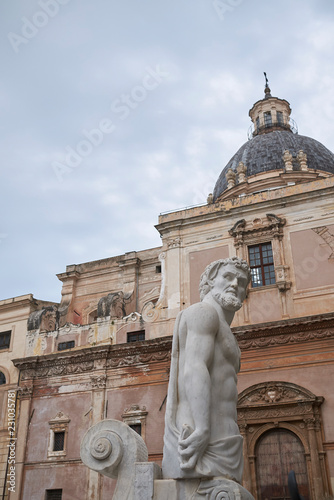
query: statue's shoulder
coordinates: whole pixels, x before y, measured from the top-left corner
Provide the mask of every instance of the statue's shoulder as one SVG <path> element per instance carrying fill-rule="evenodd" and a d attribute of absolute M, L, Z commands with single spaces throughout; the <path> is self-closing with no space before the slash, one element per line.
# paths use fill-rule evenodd
<path fill-rule="evenodd" d="M 201 327 L 205 326 L 216 329 L 219 325 L 219 317 L 217 312 L 215 308 L 210 304 L 206 302 L 199 302 L 190 306 L 182 312 L 182 321 L 186 321 L 187 325 L 201 326 Z"/>

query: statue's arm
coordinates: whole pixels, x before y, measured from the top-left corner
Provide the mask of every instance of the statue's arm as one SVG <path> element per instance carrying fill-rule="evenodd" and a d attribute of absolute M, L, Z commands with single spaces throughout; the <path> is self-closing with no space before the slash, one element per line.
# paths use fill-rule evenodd
<path fill-rule="evenodd" d="M 185 436 L 181 436 L 179 443 L 179 452 L 181 459 L 181 469 L 190 469 L 194 468 L 198 460 L 204 452 L 209 442 L 210 430 L 211 386 L 211 379 L 209 370 L 213 357 L 215 346 L 215 340 L 219 325 L 218 315 L 214 309 L 206 304 L 201 303 L 191 310 L 187 311 L 188 315 L 184 318 L 187 328 L 187 337 L 185 349 L 184 380 L 184 385 L 195 428 L 193 433 L 189 435 L 189 430 L 184 432 Z"/>

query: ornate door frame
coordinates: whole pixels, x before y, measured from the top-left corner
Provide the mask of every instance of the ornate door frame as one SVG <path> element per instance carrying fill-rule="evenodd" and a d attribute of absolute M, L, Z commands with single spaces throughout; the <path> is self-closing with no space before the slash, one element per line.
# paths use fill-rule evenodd
<path fill-rule="evenodd" d="M 310 499 L 318 500 L 330 494 L 328 477 L 323 444 L 323 437 L 320 407 L 325 398 L 316 396 L 306 389 L 295 384 L 277 381 L 278 382 L 266 382 L 254 385 L 246 389 L 238 397 L 238 422 L 240 431 L 244 438 L 244 479 L 243 484 L 252 494 L 258 500 L 258 488 L 256 474 L 256 445 L 260 437 L 266 432 L 272 429 L 283 428 L 292 432 L 298 437 L 304 446 L 310 490 Z"/>

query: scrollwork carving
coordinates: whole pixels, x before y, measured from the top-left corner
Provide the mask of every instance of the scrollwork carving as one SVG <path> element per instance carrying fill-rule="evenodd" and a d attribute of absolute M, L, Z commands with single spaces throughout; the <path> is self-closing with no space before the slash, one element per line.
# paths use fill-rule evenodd
<path fill-rule="evenodd" d="M 126 424 L 122 422 L 114 420 L 104 420 L 90 428 L 85 435 L 81 443 L 80 455 L 84 464 L 93 470 L 98 472 L 110 478 L 116 478 L 118 479 L 115 491 L 113 496 L 113 500 L 129 500 L 134 498 L 135 468 L 135 462 L 147 462 L 148 458 L 148 454 L 146 446 L 142 438 Z"/>
<path fill-rule="evenodd" d="M 264 336 L 259 338 L 255 338 L 247 340 L 242 338 L 241 336 L 236 335 L 238 340 L 239 346 L 241 350 L 254 349 L 278 345 L 293 344 L 298 343 L 307 342 L 311 340 L 321 340 L 327 338 L 334 338 L 334 330 L 316 330 L 318 331 L 306 332 L 299 332 L 288 334 L 280 335 Z"/>
<path fill-rule="evenodd" d="M 200 484 L 195 493 L 191 496 L 191 500 L 242 500 L 254 500 L 253 496 L 239 484 L 232 480 L 232 478 L 221 479 L 205 480 L 201 480 Z"/>

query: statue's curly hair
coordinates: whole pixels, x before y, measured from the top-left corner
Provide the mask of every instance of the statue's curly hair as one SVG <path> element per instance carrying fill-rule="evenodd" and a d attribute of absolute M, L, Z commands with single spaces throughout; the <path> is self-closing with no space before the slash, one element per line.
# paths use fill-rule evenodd
<path fill-rule="evenodd" d="M 237 268 L 242 269 L 246 273 L 249 283 L 251 279 L 251 274 L 249 266 L 246 261 L 235 256 L 224 259 L 221 259 L 213 262 L 208 265 L 205 269 L 201 276 L 199 286 L 200 300 L 203 300 L 204 296 L 210 291 L 211 287 L 208 282 L 216 277 L 219 270 L 221 266 L 225 266 L 229 264 L 233 265 Z"/>

